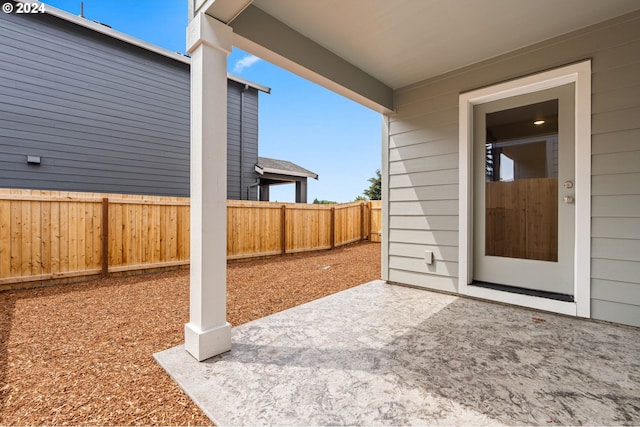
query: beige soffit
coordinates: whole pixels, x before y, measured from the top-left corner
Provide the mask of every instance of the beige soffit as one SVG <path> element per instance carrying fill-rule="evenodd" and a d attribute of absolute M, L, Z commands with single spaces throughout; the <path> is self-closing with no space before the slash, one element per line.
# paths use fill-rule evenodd
<path fill-rule="evenodd" d="M 289 0 L 254 0 L 253 5 L 352 64 L 391 88 L 396 89 L 563 34 L 640 9 L 640 0 L 437 0 L 333 0 L 311 1 Z"/>

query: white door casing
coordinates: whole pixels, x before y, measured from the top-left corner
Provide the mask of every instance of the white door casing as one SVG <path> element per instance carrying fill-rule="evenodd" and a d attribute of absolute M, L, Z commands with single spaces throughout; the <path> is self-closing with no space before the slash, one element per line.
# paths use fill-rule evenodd
<path fill-rule="evenodd" d="M 458 291 L 463 294 L 523 306 L 582 317 L 590 317 L 590 288 L 591 168 L 591 65 L 589 60 L 461 94 L 459 98 L 459 171 L 460 186 L 459 193 L 459 273 Z M 573 273 L 573 287 L 574 303 L 477 287 L 469 286 L 473 278 L 473 237 L 473 108 L 477 105 L 557 87 L 571 83 L 575 84 L 575 218 Z"/>

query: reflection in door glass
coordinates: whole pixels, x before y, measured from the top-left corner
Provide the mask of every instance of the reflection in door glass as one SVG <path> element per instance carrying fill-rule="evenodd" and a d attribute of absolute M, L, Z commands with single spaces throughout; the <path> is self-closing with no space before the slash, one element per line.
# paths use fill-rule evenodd
<path fill-rule="evenodd" d="M 485 255 L 557 262 L 558 242 L 558 99 L 486 114 L 485 170 L 486 176 L 486 242 Z"/>

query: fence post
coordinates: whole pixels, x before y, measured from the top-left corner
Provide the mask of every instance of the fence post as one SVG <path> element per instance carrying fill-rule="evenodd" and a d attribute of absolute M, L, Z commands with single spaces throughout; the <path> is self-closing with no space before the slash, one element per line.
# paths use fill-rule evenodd
<path fill-rule="evenodd" d="M 109 205 L 108 198 L 103 198 L 102 201 L 102 267 L 102 276 L 105 277 L 108 275 L 109 259 L 109 241 L 108 237 L 109 235 L 108 231 L 109 217 Z"/>
<path fill-rule="evenodd" d="M 285 255 L 286 253 L 286 242 L 287 244 L 286 237 L 287 222 L 286 219 L 286 205 L 282 205 L 281 208 L 281 255 Z"/>
<path fill-rule="evenodd" d="M 368 200 L 367 205 L 367 211 L 368 229 L 367 233 L 368 239 L 371 243 L 372 228 L 373 218 L 373 213 L 372 202 Z"/>
<path fill-rule="evenodd" d="M 360 239 L 361 243 L 364 239 L 365 229 L 365 214 L 364 216 L 365 206 L 361 201 L 360 206 Z"/>
<path fill-rule="evenodd" d="M 330 246 L 332 250 L 335 246 L 335 207 L 331 207 L 330 226 Z"/>

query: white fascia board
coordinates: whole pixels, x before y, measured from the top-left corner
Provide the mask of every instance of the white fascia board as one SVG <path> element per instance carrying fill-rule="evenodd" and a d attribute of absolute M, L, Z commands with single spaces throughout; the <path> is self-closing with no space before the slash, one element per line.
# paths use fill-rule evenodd
<path fill-rule="evenodd" d="M 264 173 L 269 173 L 283 175 L 302 177 L 307 177 L 311 178 L 318 179 L 318 175 L 313 173 L 308 173 L 277 169 L 269 168 L 264 168 L 262 169 Z"/>
<path fill-rule="evenodd" d="M 230 80 L 237 82 L 241 84 L 244 84 L 268 94 L 271 94 L 271 88 L 261 85 L 255 83 L 240 77 L 227 73 L 227 78 Z"/>

